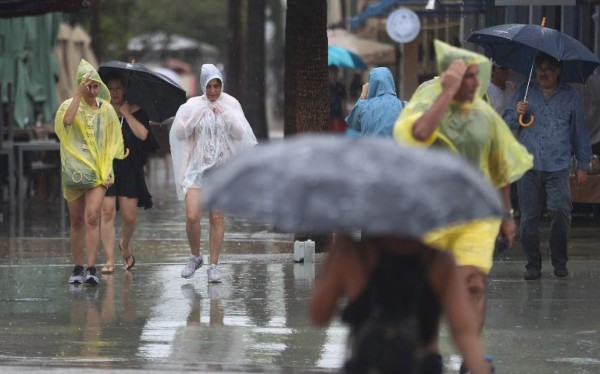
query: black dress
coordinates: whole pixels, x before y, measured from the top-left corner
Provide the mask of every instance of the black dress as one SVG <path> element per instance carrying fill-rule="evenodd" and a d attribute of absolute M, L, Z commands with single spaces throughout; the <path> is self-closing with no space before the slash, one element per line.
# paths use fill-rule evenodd
<path fill-rule="evenodd" d="M 149 120 L 146 112 L 141 109 L 132 114 L 136 119 L 145 126 L 148 131 L 148 137 L 143 141 L 135 136 L 124 117 L 120 117 L 122 124 L 122 131 L 125 148 L 129 150 L 129 154 L 125 159 L 121 160 L 116 159 L 113 161 L 114 177 L 114 183 L 106 192 L 106 196 L 120 196 L 138 199 L 137 207 L 144 207 L 146 210 L 152 207 L 152 197 L 149 192 L 146 185 L 143 167 L 147 161 L 150 153 L 154 152 L 158 149 L 158 145 L 149 127 Z"/>
<path fill-rule="evenodd" d="M 432 249 L 424 249 L 423 253 L 407 255 L 382 251 L 378 264 L 363 292 L 343 310 L 342 320 L 350 325 L 349 347 L 350 353 L 343 369 L 344 373 L 417 373 L 420 349 L 435 339 L 441 310 L 438 302 L 429 284 L 426 262 Z"/>

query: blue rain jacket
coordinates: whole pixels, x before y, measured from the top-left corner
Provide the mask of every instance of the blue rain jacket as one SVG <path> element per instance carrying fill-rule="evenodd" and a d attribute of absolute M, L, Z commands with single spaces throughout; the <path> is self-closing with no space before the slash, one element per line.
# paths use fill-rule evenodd
<path fill-rule="evenodd" d="M 392 74 L 388 68 L 383 67 L 379 67 L 371 70 L 369 74 L 369 87 L 366 100 L 359 98 L 353 109 L 346 119 L 348 127 L 359 132 L 364 136 L 370 136 L 393 137 L 392 133 L 394 125 L 404 106 L 404 102 L 400 101 L 396 95 L 394 80 Z"/>

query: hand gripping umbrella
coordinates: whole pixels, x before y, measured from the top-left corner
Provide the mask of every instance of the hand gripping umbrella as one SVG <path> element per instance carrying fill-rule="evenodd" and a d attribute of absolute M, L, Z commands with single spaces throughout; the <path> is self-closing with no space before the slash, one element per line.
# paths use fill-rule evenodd
<path fill-rule="evenodd" d="M 141 63 L 130 63 L 118 61 L 110 61 L 100 66 L 98 73 L 105 82 L 111 72 L 116 72 L 123 76 L 126 80 L 125 87 L 125 99 L 129 102 L 140 105 L 147 113 L 151 121 L 156 122 L 161 122 L 175 115 L 179 107 L 186 102 L 186 92 L 176 83 L 167 77 L 159 73 L 154 72 Z"/>
<path fill-rule="evenodd" d="M 259 145 L 239 155 L 207 177 L 203 189 L 203 208 L 214 208 L 245 218 L 258 219 L 271 224 L 279 231 L 299 233 L 353 233 L 359 230 L 365 235 L 378 236 L 404 236 L 418 238 L 431 229 L 475 219 L 500 216 L 502 212 L 499 194 L 479 173 L 464 161 L 446 151 L 403 147 L 388 139 L 378 138 L 348 138 L 330 135 L 303 135 L 279 142 Z"/>
<path fill-rule="evenodd" d="M 487 56 L 493 59 L 498 64 L 529 75 L 524 101 L 526 101 L 529 85 L 533 72 L 535 59 L 538 52 L 546 53 L 561 62 L 560 80 L 564 82 L 573 82 L 584 83 L 595 68 L 600 65 L 600 59 L 579 41 L 565 34 L 553 29 L 545 27 L 545 16 L 541 25 L 525 24 L 509 24 L 499 25 L 475 31 L 467 40 L 483 47 Z M 520 126 L 527 127 L 533 124 L 534 120 L 533 115 L 528 123 L 523 123 L 523 114 L 519 118 Z"/>

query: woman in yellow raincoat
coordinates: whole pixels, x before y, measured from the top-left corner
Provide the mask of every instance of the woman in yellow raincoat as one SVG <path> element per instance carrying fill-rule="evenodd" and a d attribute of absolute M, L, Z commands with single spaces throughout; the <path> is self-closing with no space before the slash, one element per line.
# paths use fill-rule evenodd
<path fill-rule="evenodd" d="M 55 116 L 55 131 L 60 141 L 62 187 L 64 197 L 67 201 L 70 218 L 70 245 L 75 264 L 68 283 L 97 285 L 100 280 L 96 274 L 95 263 L 100 244 L 100 216 L 102 203 L 107 187 L 113 183 L 113 158 L 125 158 L 122 134 L 118 118 L 110 102 L 110 94 L 97 72 L 88 62 L 82 59 L 77 70 L 76 81 L 78 86 L 74 96 L 61 104 Z M 84 244 L 87 251 L 87 268 L 84 281 L 83 254 Z"/>

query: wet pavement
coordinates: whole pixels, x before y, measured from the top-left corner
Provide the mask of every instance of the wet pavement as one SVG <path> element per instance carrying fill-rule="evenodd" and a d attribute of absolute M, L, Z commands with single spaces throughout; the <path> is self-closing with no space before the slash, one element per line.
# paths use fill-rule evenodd
<path fill-rule="evenodd" d="M 99 287 L 70 286 L 66 282 L 72 266 L 68 243 L 68 217 L 58 194 L 39 193 L 18 204 L 19 210 L 11 215 L 3 202 L 0 220 L 0 372 L 79 372 L 83 367 L 89 372 L 231 372 L 332 372 L 342 364 L 347 329 L 337 320 L 327 329 L 311 327 L 306 314 L 307 301 L 324 256 L 318 255 L 315 264 L 294 264 L 292 258 L 292 235 L 273 232 L 267 225 L 228 217 L 225 244 L 221 258 L 222 284 L 208 284 L 205 268 L 201 268 L 190 280 L 179 278 L 181 267 L 189 255 L 184 226 L 183 204 L 176 200 L 172 183 L 159 160 L 153 160 L 153 172 L 148 176 L 149 187 L 154 196 L 154 208 L 139 212 L 134 248 L 137 264 L 131 273 L 118 266 L 114 275 L 103 275 Z M 569 263 L 570 277 L 565 280 L 554 279 L 549 261 L 545 261 L 542 280 L 526 282 L 522 279 L 523 257 L 518 246 L 497 256 L 489 281 L 486 325 L 482 337 L 488 352 L 493 355 L 498 373 L 600 373 L 600 291 L 600 268 L 599 227 L 590 217 L 582 216 L 574 219 Z M 445 328 L 440 342 L 447 373 L 456 373 L 460 360 Z M 207 238 L 206 225 L 203 221 L 203 245 Z"/>

